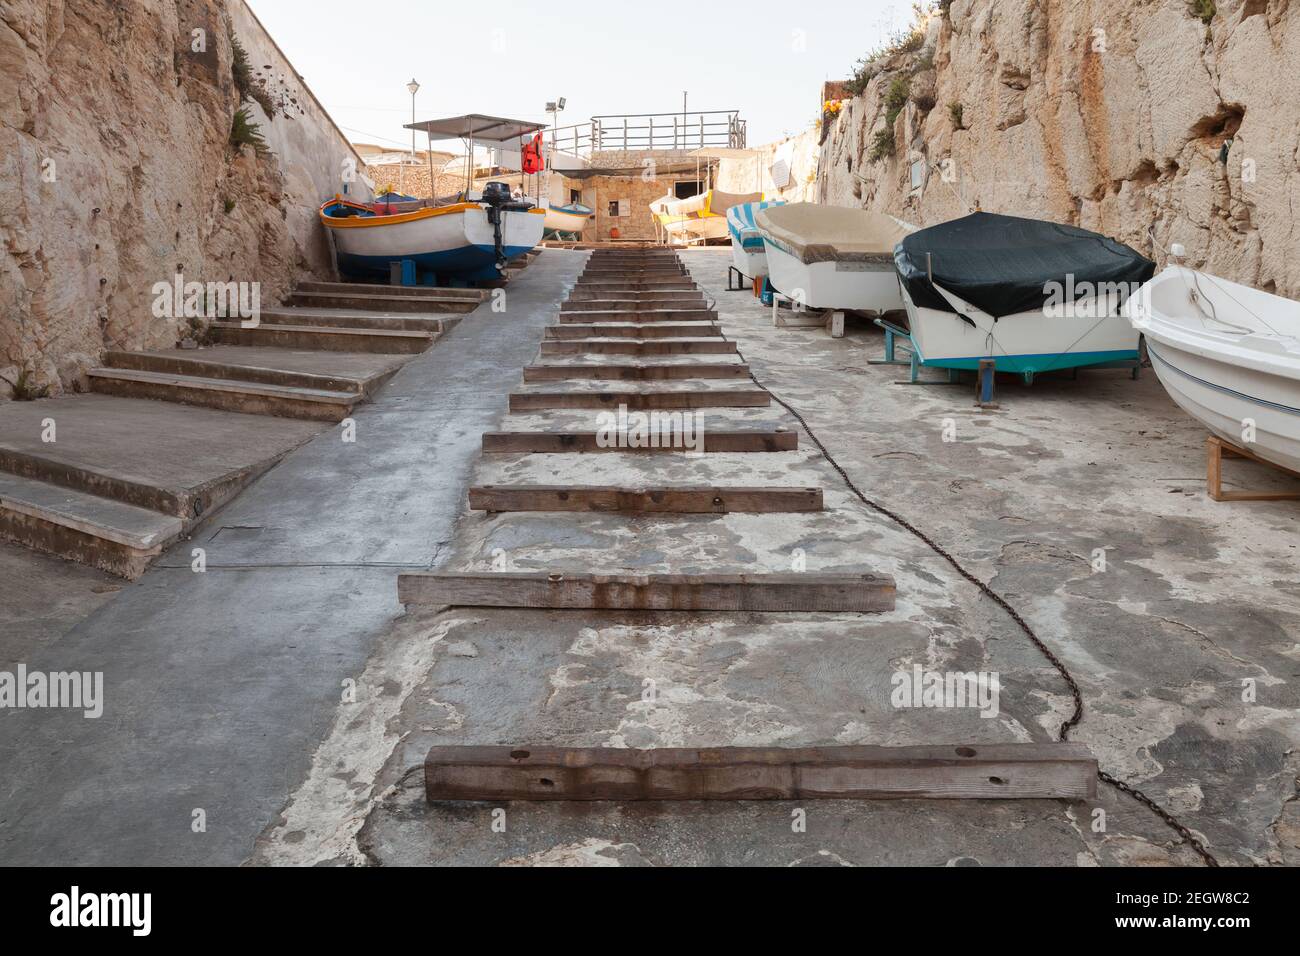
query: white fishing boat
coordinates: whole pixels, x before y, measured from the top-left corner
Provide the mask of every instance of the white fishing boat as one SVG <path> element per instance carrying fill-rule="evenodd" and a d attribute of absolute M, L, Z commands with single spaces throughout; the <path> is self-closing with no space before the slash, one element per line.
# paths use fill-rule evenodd
<path fill-rule="evenodd" d="M 763 193 L 743 194 L 726 193 L 718 190 L 710 190 L 681 200 L 669 194 L 652 202 L 650 208 L 669 240 L 675 242 L 696 243 L 728 237 L 728 228 L 726 214 L 729 209 L 738 204 L 762 201 Z"/>
<path fill-rule="evenodd" d="M 1135 331 L 1145 336 L 1147 351 L 1160 381 L 1174 401 L 1218 437 L 1288 470 L 1300 472 L 1300 303 L 1177 265 L 1170 265 L 1127 302 L 1125 312 Z"/>
<path fill-rule="evenodd" d="M 580 203 L 572 203 L 565 206 L 547 206 L 544 224 L 545 230 L 557 233 L 574 234 L 580 234 L 586 226 L 594 214 L 594 210 Z"/>
<path fill-rule="evenodd" d="M 322 205 L 319 218 L 333 236 L 340 271 L 349 276 L 388 278 L 393 263 L 413 262 L 418 273 L 434 281 L 482 281 L 500 278 L 507 264 L 531 251 L 542 239 L 546 211 L 508 200 L 509 192 L 505 184 L 490 184 L 483 202 L 460 202 L 386 215 L 368 206 L 337 198 Z"/>
<path fill-rule="evenodd" d="M 912 339 L 921 365 L 952 369 L 978 369 L 982 360 L 994 359 L 996 370 L 1019 373 L 1029 382 L 1037 374 L 1060 369 L 1117 364 L 1133 367 L 1138 357 L 1138 336 L 1120 308 L 1153 274 L 1155 264 L 1124 244 L 1077 227 L 1015 217 L 979 213 L 912 233 L 900 242 L 894 254 Z"/>
<path fill-rule="evenodd" d="M 768 275 L 767 255 L 762 235 L 754 221 L 755 214 L 762 209 L 777 205 L 783 205 L 784 201 L 738 203 L 729 209 L 726 216 L 731 240 L 734 266 L 741 274 L 751 279 L 761 279 Z"/>
<path fill-rule="evenodd" d="M 878 312 L 904 308 L 894 264 L 894 248 L 907 234 L 907 227 L 893 217 L 864 210 L 796 202 L 760 209 L 753 218 L 764 241 L 770 283 L 783 295 L 812 309 L 847 309 Z"/>

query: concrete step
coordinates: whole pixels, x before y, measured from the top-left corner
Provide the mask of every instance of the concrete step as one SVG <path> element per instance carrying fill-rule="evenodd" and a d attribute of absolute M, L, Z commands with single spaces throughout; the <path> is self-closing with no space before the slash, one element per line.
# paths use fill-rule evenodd
<path fill-rule="evenodd" d="M 297 306 L 349 309 L 368 311 L 432 314 L 447 313 L 467 313 L 478 307 L 479 302 L 461 297 L 423 296 L 385 293 L 343 293 L 297 292 L 290 295 L 287 304 Z"/>
<path fill-rule="evenodd" d="M 628 312 L 656 309 L 678 309 L 705 308 L 705 298 L 701 295 L 684 294 L 679 297 L 652 299 L 632 298 L 622 299 L 612 296 L 606 299 L 590 298 L 573 299 L 562 303 L 561 313 L 597 312 L 605 311 Z"/>
<path fill-rule="evenodd" d="M 127 398 L 154 399 L 248 414 L 266 415 L 337 423 L 348 415 L 361 396 L 353 391 L 334 391 L 151 371 L 102 367 L 89 370 L 88 375 L 92 391 Z"/>
<path fill-rule="evenodd" d="M 316 281 L 307 281 L 299 284 L 294 291 L 305 293 L 317 293 L 365 296 L 379 295 L 384 296 L 397 295 L 419 297 L 436 296 L 442 298 L 452 298 L 481 303 L 487 299 L 488 293 L 484 290 L 479 289 L 421 286 L 398 286 L 382 284 Z"/>
<path fill-rule="evenodd" d="M 311 438 L 324 426 L 314 422 L 240 414 L 167 402 L 143 401 L 93 393 L 38 401 L 9 403 L 0 417 L 0 470 L 179 517 L 189 524 L 212 512 L 287 453 Z M 55 422 L 56 432 L 49 436 L 44 422 Z"/>
<path fill-rule="evenodd" d="M 42 481 L 0 472 L 0 536 L 18 544 L 93 566 L 128 579 L 136 579 L 165 547 L 184 533 L 184 522 L 176 517 Z"/>
<path fill-rule="evenodd" d="M 559 321 L 566 324 L 612 322 L 678 322 L 703 321 L 716 322 L 719 316 L 715 310 L 702 308 L 692 309 L 680 309 L 664 306 L 660 302 L 632 310 L 597 311 L 593 310 L 579 311 L 561 311 Z"/>
<path fill-rule="evenodd" d="M 104 367 L 164 373 L 335 392 L 346 392 L 368 397 L 403 366 L 405 359 L 371 353 L 320 352 L 245 346 L 212 346 L 194 350 L 174 350 L 133 352 L 111 351 L 104 356 Z"/>
<path fill-rule="evenodd" d="M 436 316 L 425 314 L 372 313 L 339 309 L 318 309 L 307 307 L 285 307 L 277 309 L 263 310 L 260 315 L 261 322 L 265 324 L 305 327 L 371 329 L 406 331 L 424 331 L 439 334 L 447 331 L 461 321 L 460 315 Z"/>
<path fill-rule="evenodd" d="M 212 340 L 220 344 L 265 346 L 294 349 L 392 354 L 416 354 L 429 348 L 438 335 L 433 332 L 399 330 L 276 325 L 265 323 L 248 329 L 238 322 L 215 322 L 210 327 Z"/>

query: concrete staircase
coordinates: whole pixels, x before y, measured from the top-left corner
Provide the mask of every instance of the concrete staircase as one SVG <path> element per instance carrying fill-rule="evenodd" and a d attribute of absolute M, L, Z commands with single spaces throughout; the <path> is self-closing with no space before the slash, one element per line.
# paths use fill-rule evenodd
<path fill-rule="evenodd" d="M 8 404 L 0 410 L 0 537 L 134 580 L 170 544 L 187 534 L 283 456 L 315 435 L 325 423 L 342 421 L 415 355 L 425 350 L 489 295 L 485 290 L 408 288 L 308 281 L 295 290 L 287 305 L 263 312 L 256 327 L 229 320 L 211 324 L 211 345 L 189 350 L 110 351 L 88 377 L 93 394 Z"/>

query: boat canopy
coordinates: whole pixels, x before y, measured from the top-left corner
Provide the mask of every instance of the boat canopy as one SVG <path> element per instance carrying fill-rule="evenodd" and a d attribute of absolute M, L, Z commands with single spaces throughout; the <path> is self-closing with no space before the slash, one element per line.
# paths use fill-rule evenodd
<path fill-rule="evenodd" d="M 508 144 L 517 143 L 522 137 L 531 135 L 546 128 L 546 124 L 542 124 L 481 114 L 467 114 L 463 116 L 406 124 L 404 128 L 426 132 L 430 139 L 471 139 L 476 142 Z"/>
<path fill-rule="evenodd" d="M 1041 309 L 1055 294 L 1049 286 L 1054 283 L 1082 298 L 1104 292 L 1098 284 L 1125 283 L 1130 291 L 1153 276 L 1156 264 L 1123 243 L 1077 227 L 1037 220 L 980 212 L 921 230 L 901 239 L 893 257 L 901 280 L 915 306 L 956 313 L 953 304 L 935 289 L 936 285 L 996 318 Z"/>
<path fill-rule="evenodd" d="M 904 225 L 890 216 L 865 210 L 805 203 L 791 203 L 758 209 L 753 220 L 765 237 L 806 264 L 833 261 L 887 262 L 893 259 L 895 246 L 908 234 Z"/>

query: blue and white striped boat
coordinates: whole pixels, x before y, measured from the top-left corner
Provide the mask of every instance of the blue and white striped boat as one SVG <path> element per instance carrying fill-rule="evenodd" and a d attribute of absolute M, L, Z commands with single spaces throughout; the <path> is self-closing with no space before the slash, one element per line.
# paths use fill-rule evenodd
<path fill-rule="evenodd" d="M 784 201 L 763 201 L 739 204 L 731 207 L 726 213 L 728 228 L 731 238 L 734 264 L 737 270 L 750 279 L 761 279 L 768 275 L 767 255 L 763 238 L 755 223 L 755 215 L 758 211 L 771 206 L 785 205 Z"/>

